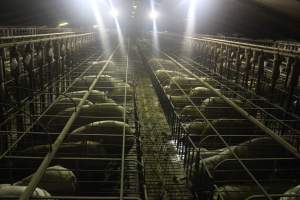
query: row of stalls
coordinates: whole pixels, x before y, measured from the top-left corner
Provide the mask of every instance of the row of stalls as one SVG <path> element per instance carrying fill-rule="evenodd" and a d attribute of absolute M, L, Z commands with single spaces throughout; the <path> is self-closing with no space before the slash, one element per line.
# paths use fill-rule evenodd
<path fill-rule="evenodd" d="M 293 140 L 298 132 L 297 127 L 298 118 L 272 104 L 263 98 L 211 71 L 203 66 L 197 65 L 174 50 L 180 49 L 170 44 L 166 45 L 161 41 L 161 46 L 160 57 L 153 57 L 153 48 L 145 41 L 141 41 L 140 46 L 144 60 L 148 65 L 149 72 L 152 77 L 152 81 L 158 95 L 172 131 L 172 135 L 176 142 L 178 154 L 184 160 L 187 182 L 194 193 L 195 197 L 199 199 L 221 199 L 225 200 L 256 199 L 294 199 L 298 198 L 299 172 L 297 168 L 299 164 L 298 153 L 293 154 L 283 143 L 293 144 Z M 271 137 L 273 133 L 280 137 Z M 219 64 L 216 70 L 220 70 Z"/>
<path fill-rule="evenodd" d="M 299 114 L 299 78 L 300 70 L 298 70 L 300 64 L 299 59 L 300 51 L 288 50 L 280 46 L 276 47 L 265 45 L 257 44 L 251 41 L 233 41 L 225 39 L 219 39 L 208 37 L 184 37 L 179 35 L 159 34 L 160 41 L 163 47 L 167 49 L 171 52 L 177 51 L 176 54 L 180 54 L 186 51 L 185 58 L 192 57 L 197 64 L 203 65 L 211 71 L 222 76 L 227 79 L 240 85 L 246 89 L 266 98 L 273 103 L 292 113 Z"/>
<path fill-rule="evenodd" d="M 102 52 L 96 43 L 94 34 L 86 38 L 87 34 L 78 34 L 60 38 L 56 37 L 41 41 L 34 45 L 30 42 L 23 41 L 19 47 L 8 47 L 4 50 L 10 53 L 6 55 L 3 67 L 5 74 L 3 81 L 3 94 L 7 94 L 1 100 L 1 106 L 2 110 L 0 132 L 1 141 L 0 172 L 0 199 L 18 199 L 20 195 L 41 199 L 141 199 L 143 195 L 141 185 L 142 168 L 137 150 L 138 131 L 135 104 L 134 76 L 126 55 L 121 54 L 119 47 Z M 32 195 L 28 188 L 32 188 Z"/>

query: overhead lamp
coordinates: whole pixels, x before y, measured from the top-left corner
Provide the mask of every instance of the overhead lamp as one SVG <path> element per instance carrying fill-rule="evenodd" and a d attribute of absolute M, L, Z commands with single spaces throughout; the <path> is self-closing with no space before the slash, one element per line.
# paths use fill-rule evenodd
<path fill-rule="evenodd" d="M 119 15 L 118 9 L 117 11 L 114 7 L 113 9 L 109 10 L 111 11 L 109 12 L 112 17 L 117 18 Z"/>
<path fill-rule="evenodd" d="M 149 15 L 150 18 L 154 20 L 158 17 L 158 12 L 154 10 L 152 10 Z"/>
<path fill-rule="evenodd" d="M 67 22 L 63 22 L 59 24 L 58 27 L 63 27 L 69 25 L 69 23 Z"/>

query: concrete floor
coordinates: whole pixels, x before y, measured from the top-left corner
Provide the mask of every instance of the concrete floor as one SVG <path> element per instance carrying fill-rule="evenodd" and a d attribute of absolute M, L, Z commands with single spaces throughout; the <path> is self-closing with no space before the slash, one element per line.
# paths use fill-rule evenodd
<path fill-rule="evenodd" d="M 171 139 L 170 130 L 156 94 L 151 82 L 149 75 L 143 67 L 139 67 L 136 71 L 137 85 L 136 91 L 137 95 L 137 106 L 141 128 L 142 149 L 145 168 L 145 182 L 147 189 L 148 199 L 153 200 L 174 200 L 178 199 L 179 200 L 192 199 L 192 195 L 185 185 L 183 166 L 183 164 L 176 154 L 175 147 Z"/>

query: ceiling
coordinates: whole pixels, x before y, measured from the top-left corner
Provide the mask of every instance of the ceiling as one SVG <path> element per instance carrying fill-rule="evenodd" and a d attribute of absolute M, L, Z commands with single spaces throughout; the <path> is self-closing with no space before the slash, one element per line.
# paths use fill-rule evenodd
<path fill-rule="evenodd" d="M 198 33 L 219 34 L 237 34 L 249 37 L 291 39 L 300 39 L 300 0 L 197 0 L 196 17 L 196 30 Z M 0 15 L 0 26 L 17 25 L 41 25 L 54 26 L 63 21 L 67 21 L 74 26 L 90 26 L 96 23 L 89 0 L 1 0 Z M 156 6 L 160 14 L 158 21 L 159 30 L 163 30 L 179 32 L 184 32 L 186 27 L 187 17 L 187 12 L 190 0 L 158 0 Z M 113 4 L 121 10 L 120 19 L 122 26 L 126 27 L 130 18 L 132 0 L 112 0 Z M 136 18 L 142 21 L 143 27 L 147 29 L 151 28 L 151 22 L 145 15 L 149 7 L 149 0 L 141 0 L 140 6 L 144 8 Z M 99 3 L 100 12 L 101 12 L 107 25 L 113 25 L 111 17 L 107 14 L 108 10 Z M 98 0 L 99 2 L 105 0 Z"/>

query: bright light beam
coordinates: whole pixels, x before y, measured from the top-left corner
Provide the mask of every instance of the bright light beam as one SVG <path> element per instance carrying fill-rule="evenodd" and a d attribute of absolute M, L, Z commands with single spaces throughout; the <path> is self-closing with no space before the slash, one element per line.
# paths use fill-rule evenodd
<path fill-rule="evenodd" d="M 191 36 L 195 34 L 195 28 L 196 14 L 197 0 L 190 0 L 188 12 L 187 17 L 187 24 L 184 37 L 185 36 Z M 182 54 L 188 55 L 186 56 L 191 56 L 192 50 L 192 49 L 188 47 L 188 46 L 184 44 L 184 42 L 183 41 Z"/>
<path fill-rule="evenodd" d="M 109 0 L 109 4 L 111 9 L 110 11 L 110 15 L 114 18 L 114 21 L 116 26 L 118 37 L 119 43 L 120 41 L 120 46 L 121 52 L 123 56 L 126 56 L 126 52 L 124 39 L 122 31 L 117 17 L 119 16 L 119 12 L 118 11 L 114 6 L 111 0 Z"/>
<path fill-rule="evenodd" d="M 157 19 L 157 18 L 159 15 L 157 11 L 153 10 L 151 10 L 151 12 L 149 14 L 150 19 L 154 20 Z"/>
<path fill-rule="evenodd" d="M 116 10 L 113 5 L 111 0 L 109 0 L 109 5 L 110 3 L 111 10 L 110 14 L 113 16 L 117 31 L 118 37 L 119 43 L 120 41 L 120 46 L 122 57 L 127 57 L 126 54 L 126 52 L 124 40 L 122 32 L 117 18 L 118 12 L 117 14 Z M 125 159 L 125 151 L 123 147 L 122 151 L 121 162 L 121 168 L 120 185 L 120 199 L 123 199 L 124 197 L 124 177 Z M 123 143 L 125 142 L 123 139 Z M 123 138 L 124 140 L 124 135 Z M 124 106 L 126 106 L 125 104 Z"/>
<path fill-rule="evenodd" d="M 94 15 L 96 19 L 97 24 L 93 27 L 99 30 L 99 34 L 100 40 L 103 46 L 104 51 L 105 50 L 108 50 L 110 47 L 109 41 L 107 36 L 104 24 L 102 18 L 101 13 L 100 15 L 98 4 L 96 0 L 90 0 L 90 6 L 92 7 Z"/>
<path fill-rule="evenodd" d="M 119 13 L 117 9 L 113 8 L 112 8 L 109 13 L 113 18 L 117 18 L 119 15 Z"/>
<path fill-rule="evenodd" d="M 59 24 L 58 23 L 58 27 L 63 27 L 69 25 L 69 23 L 67 22 L 63 22 Z"/>
<path fill-rule="evenodd" d="M 158 16 L 158 12 L 154 10 L 154 4 L 153 0 L 150 0 L 151 11 L 149 15 L 149 16 L 152 20 L 152 40 L 154 45 L 153 46 L 153 52 L 154 54 L 158 51 L 155 50 L 160 48 L 159 47 L 158 32 L 156 20 Z"/>

